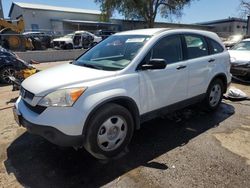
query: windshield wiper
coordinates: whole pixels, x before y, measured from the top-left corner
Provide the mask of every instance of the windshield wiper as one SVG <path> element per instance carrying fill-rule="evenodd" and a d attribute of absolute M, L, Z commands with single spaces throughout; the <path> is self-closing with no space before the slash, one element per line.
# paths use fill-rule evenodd
<path fill-rule="evenodd" d="M 85 67 L 92 68 L 100 70 L 102 70 L 102 68 L 98 66 L 90 64 L 83 63 L 85 64 L 80 64 L 80 65 Z"/>

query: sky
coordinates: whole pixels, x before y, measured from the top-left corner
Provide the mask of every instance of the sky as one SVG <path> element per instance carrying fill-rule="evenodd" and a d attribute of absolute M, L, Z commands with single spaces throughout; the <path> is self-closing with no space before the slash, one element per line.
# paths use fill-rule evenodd
<path fill-rule="evenodd" d="M 239 17 L 240 13 L 239 12 L 239 8 L 240 0 L 194 0 L 191 4 L 183 9 L 183 16 L 179 19 L 174 19 L 173 22 L 184 23 L 196 23 L 209 21 L 228 18 L 229 17 Z M 99 6 L 92 0 L 14 0 L 14 2 L 19 2 L 32 3 L 52 5 L 66 7 L 79 8 L 88 9 L 99 10 Z M 13 0 L 2 0 L 2 4 L 4 12 L 4 16 L 7 17 Z M 169 20 L 164 19 L 157 15 L 157 21 L 164 22 L 169 22 Z M 116 15 L 115 18 L 123 18 L 119 15 Z"/>

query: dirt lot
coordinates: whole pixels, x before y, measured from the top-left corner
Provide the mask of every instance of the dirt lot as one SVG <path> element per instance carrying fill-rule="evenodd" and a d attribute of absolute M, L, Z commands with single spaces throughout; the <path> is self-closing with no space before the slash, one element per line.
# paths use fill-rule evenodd
<path fill-rule="evenodd" d="M 179 114 L 153 120 L 142 125 L 142 129 L 136 133 L 129 148 L 130 152 L 123 157 L 114 161 L 105 163 L 96 160 L 83 150 L 76 151 L 70 148 L 64 148 L 58 147 L 37 136 L 31 135 L 25 132 L 25 129 L 18 127 L 14 121 L 11 108 L 19 92 L 12 92 L 10 86 L 0 86 L 0 187 L 98 187 L 102 186 L 107 187 L 141 187 L 250 187 L 250 101 L 234 102 L 223 100 L 223 103 L 215 113 L 210 114 L 201 111 L 196 107 L 184 110 Z M 250 96 L 250 86 L 235 84 L 231 84 L 243 90 Z M 40 70 L 56 64 L 56 63 L 38 65 Z"/>

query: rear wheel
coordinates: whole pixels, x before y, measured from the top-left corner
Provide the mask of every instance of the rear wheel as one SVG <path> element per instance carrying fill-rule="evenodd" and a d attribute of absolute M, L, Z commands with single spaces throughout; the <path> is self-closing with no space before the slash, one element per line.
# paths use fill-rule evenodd
<path fill-rule="evenodd" d="M 90 152 L 93 156 L 99 159 L 107 159 L 112 158 L 118 155 L 124 151 L 126 147 L 129 143 L 133 134 L 134 126 L 133 119 L 129 111 L 125 108 L 119 105 L 110 103 L 105 105 L 94 113 L 89 122 L 85 142 L 85 146 L 86 150 Z"/>
<path fill-rule="evenodd" d="M 219 79 L 215 79 L 215 80 L 211 82 L 207 91 L 206 96 L 206 97 L 203 102 L 204 103 L 204 107 L 209 111 L 212 111 L 217 109 L 221 102 L 224 89 L 223 82 Z"/>
<path fill-rule="evenodd" d="M 9 79 L 9 76 L 14 76 L 15 74 L 15 69 L 13 67 L 9 66 L 5 67 L 3 67 L 0 71 L 0 81 L 5 84 L 11 84 L 12 81 Z"/>

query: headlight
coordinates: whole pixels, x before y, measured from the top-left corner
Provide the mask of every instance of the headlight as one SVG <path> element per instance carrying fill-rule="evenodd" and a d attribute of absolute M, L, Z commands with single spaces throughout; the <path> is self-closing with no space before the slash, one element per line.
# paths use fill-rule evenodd
<path fill-rule="evenodd" d="M 51 106 L 60 107 L 65 106 L 72 106 L 81 95 L 86 89 L 87 88 L 73 88 L 71 89 L 66 89 L 58 90 L 49 94 L 43 98 L 39 101 L 38 105 L 43 106 L 47 106 L 45 107 Z"/>
<path fill-rule="evenodd" d="M 232 57 L 230 59 L 231 64 L 232 63 L 236 62 L 236 58 Z"/>

